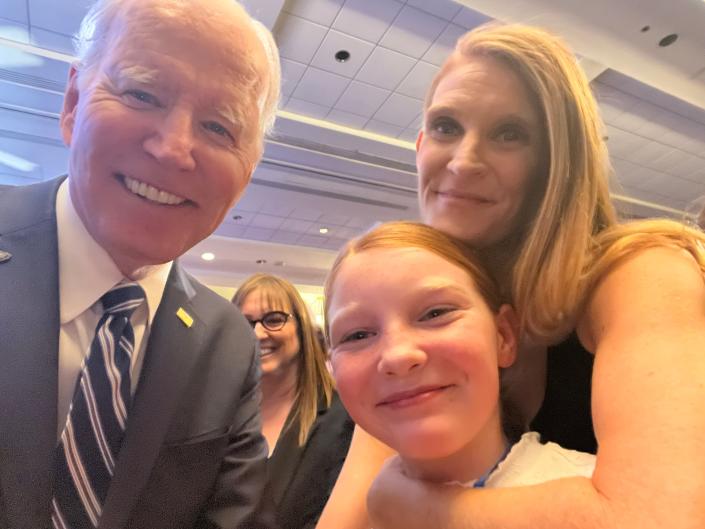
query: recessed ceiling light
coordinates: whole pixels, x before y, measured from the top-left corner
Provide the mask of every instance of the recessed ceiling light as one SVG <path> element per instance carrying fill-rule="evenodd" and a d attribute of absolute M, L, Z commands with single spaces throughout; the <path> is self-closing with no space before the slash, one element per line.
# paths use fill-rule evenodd
<path fill-rule="evenodd" d="M 346 62 L 350 59 L 351 55 L 347 50 L 339 50 L 339 51 L 335 53 L 335 57 L 336 61 L 343 63 Z"/>
<path fill-rule="evenodd" d="M 678 37 L 678 34 L 674 33 L 672 33 L 662 38 L 659 42 L 659 46 L 662 47 L 666 47 L 672 44 L 677 41 Z"/>
<path fill-rule="evenodd" d="M 201 258 L 206 261 L 212 261 L 216 258 L 215 257 L 214 253 L 210 252 L 206 252 L 202 254 L 201 253 Z"/>
<path fill-rule="evenodd" d="M 319 233 L 322 234 L 327 234 L 329 231 L 329 229 L 325 227 L 321 227 L 319 230 Z"/>
<path fill-rule="evenodd" d="M 257 259 L 256 262 L 256 264 L 262 265 L 267 263 L 267 260 L 265 259 Z"/>

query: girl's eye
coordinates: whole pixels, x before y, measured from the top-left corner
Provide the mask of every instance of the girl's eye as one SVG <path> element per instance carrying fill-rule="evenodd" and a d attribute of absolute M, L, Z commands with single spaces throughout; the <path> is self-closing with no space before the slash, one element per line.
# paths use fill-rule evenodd
<path fill-rule="evenodd" d="M 453 136 L 457 135 L 461 133 L 462 129 L 458 123 L 454 120 L 449 118 L 440 118 L 433 120 L 430 127 L 431 133 L 432 133 L 438 136 Z"/>
<path fill-rule="evenodd" d="M 453 311 L 454 309 L 450 307 L 436 307 L 431 309 L 424 313 L 420 319 L 420 321 L 426 321 L 434 319 Z"/>
<path fill-rule="evenodd" d="M 363 340 L 371 336 L 372 336 L 372 332 L 360 330 L 348 334 L 343 337 L 339 342 L 339 344 L 358 341 Z"/>

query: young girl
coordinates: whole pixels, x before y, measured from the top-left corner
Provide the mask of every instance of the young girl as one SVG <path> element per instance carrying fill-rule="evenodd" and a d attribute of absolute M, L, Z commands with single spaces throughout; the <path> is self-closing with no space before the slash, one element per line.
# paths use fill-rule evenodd
<path fill-rule="evenodd" d="M 430 227 L 412 222 L 387 223 L 352 241 L 342 251 L 333 266 L 326 285 L 326 316 L 333 372 L 342 401 L 357 424 L 400 454 L 405 474 L 434 482 L 456 482 L 471 487 L 495 487 L 531 484 L 567 476 L 591 476 L 594 465 L 594 455 L 565 449 L 554 443 L 541 444 L 537 433 L 521 434 L 521 428 L 500 401 L 500 370 L 513 364 L 517 352 L 516 319 L 512 308 L 502 302 L 496 285 L 476 257 L 464 245 Z"/>

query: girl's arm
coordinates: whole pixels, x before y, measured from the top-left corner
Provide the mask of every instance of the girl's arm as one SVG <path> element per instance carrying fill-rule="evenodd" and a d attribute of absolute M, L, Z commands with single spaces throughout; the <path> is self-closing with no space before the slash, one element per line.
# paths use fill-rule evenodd
<path fill-rule="evenodd" d="M 585 345 L 595 353 L 592 404 L 595 429 L 599 445 L 596 469 L 592 479 L 568 478 L 529 487 L 479 490 L 439 487 L 407 479 L 395 463 L 387 464 L 370 491 L 368 506 L 374 529 L 538 529 L 702 529 L 705 525 L 705 349 L 705 286 L 702 273 L 688 252 L 662 247 L 643 250 L 622 260 L 596 286 L 578 330 Z"/>
<path fill-rule="evenodd" d="M 315 529 L 370 529 L 371 525 L 366 511 L 365 500 L 370 485 L 382 466 L 385 460 L 395 453 L 356 425 L 348 453 L 345 461 L 330 497 Z"/>

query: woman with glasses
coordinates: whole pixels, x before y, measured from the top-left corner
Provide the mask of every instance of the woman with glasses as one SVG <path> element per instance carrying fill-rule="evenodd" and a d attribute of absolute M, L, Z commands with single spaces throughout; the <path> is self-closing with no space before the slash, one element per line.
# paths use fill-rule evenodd
<path fill-rule="evenodd" d="M 326 365 L 326 353 L 317 337 L 317 330 L 303 300 L 293 285 L 284 279 L 266 274 L 256 274 L 248 279 L 239 287 L 232 300 L 249 321 L 259 342 L 261 357 L 261 380 L 262 398 L 261 407 L 262 429 L 270 450 L 268 464 L 269 496 L 275 506 L 278 526 L 282 529 L 302 529 L 314 527 L 326 502 L 347 453 L 354 425 L 342 406 L 334 390 L 333 382 Z"/>

